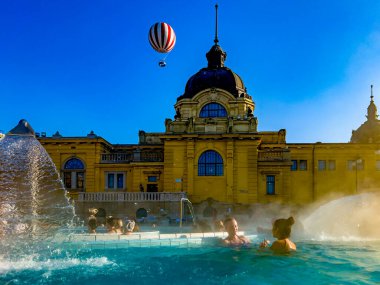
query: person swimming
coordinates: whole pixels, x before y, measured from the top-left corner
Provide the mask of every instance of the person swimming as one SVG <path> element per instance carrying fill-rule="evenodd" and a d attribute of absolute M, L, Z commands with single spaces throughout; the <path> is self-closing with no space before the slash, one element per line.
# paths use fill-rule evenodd
<path fill-rule="evenodd" d="M 115 233 L 122 234 L 123 232 L 123 223 L 122 219 L 118 218 L 115 218 L 111 216 L 109 216 L 106 221 L 107 232 L 110 233 Z"/>
<path fill-rule="evenodd" d="M 227 231 L 228 235 L 222 242 L 226 245 L 234 246 L 245 245 L 250 244 L 250 240 L 244 236 L 239 236 L 237 235 L 238 231 L 238 224 L 235 218 L 231 217 L 229 217 L 225 219 L 224 224 L 225 230 Z"/>
<path fill-rule="evenodd" d="M 97 224 L 97 220 L 94 216 L 93 218 L 89 218 L 88 221 L 88 232 L 91 233 L 96 233 Z"/>
<path fill-rule="evenodd" d="M 277 253 L 287 253 L 292 251 L 296 251 L 296 245 L 289 239 L 291 232 L 291 227 L 295 222 L 294 218 L 292 217 L 287 218 L 289 219 L 277 219 L 273 224 L 272 233 L 273 237 L 277 238 L 277 240 L 273 242 L 271 246 L 270 247 L 271 250 Z M 269 241 L 265 240 L 259 245 L 263 248 L 268 247 L 269 247 Z"/>
<path fill-rule="evenodd" d="M 124 234 L 128 235 L 134 232 L 135 230 L 136 222 L 133 220 L 129 220 L 129 219 L 125 221 L 125 229 Z"/>

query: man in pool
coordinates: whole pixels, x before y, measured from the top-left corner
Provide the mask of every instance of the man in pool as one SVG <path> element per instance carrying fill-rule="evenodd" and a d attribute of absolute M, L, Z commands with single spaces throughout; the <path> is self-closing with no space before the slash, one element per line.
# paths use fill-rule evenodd
<path fill-rule="evenodd" d="M 88 223 L 88 232 L 91 233 L 96 233 L 97 223 L 97 221 L 95 217 L 91 218 L 89 218 Z"/>
<path fill-rule="evenodd" d="M 272 247 L 271 245 L 270 249 L 277 253 L 287 253 L 292 251 L 296 251 L 296 245 L 289 239 L 291 232 L 291 227 L 294 223 L 295 221 L 293 217 L 289 217 L 288 219 L 277 219 L 273 224 L 272 233 L 273 237 L 277 238 L 277 240 L 273 242 Z M 269 241 L 265 240 L 260 244 L 260 247 L 264 248 L 265 247 L 269 247 Z"/>
<path fill-rule="evenodd" d="M 243 236 L 239 236 L 237 235 L 238 231 L 238 224 L 234 217 L 229 217 L 225 219 L 224 224 L 225 230 L 227 231 L 228 235 L 222 242 L 226 245 L 234 246 L 238 246 L 250 244 L 250 240 L 247 238 Z"/>

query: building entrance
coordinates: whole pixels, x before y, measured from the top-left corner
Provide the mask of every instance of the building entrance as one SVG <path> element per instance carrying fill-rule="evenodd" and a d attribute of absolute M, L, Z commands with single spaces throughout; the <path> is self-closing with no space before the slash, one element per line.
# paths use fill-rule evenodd
<path fill-rule="evenodd" d="M 147 184 L 147 192 L 158 192 L 158 184 Z"/>

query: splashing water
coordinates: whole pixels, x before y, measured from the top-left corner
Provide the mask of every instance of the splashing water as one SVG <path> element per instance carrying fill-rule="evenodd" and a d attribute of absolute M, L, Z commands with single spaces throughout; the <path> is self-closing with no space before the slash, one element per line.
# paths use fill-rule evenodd
<path fill-rule="evenodd" d="M 0 141 L 0 247 L 4 248 L 24 242 L 37 241 L 43 241 L 53 237 L 58 229 L 71 223 L 74 216 L 74 209 L 70 204 L 66 196 L 66 192 L 60 179 L 54 164 L 45 150 L 34 136 L 8 135 Z"/>
<path fill-rule="evenodd" d="M 355 240 L 380 239 L 380 217 L 379 213 L 380 205 L 380 194 L 374 193 L 363 193 L 334 200 L 325 204 L 320 207 L 309 216 L 303 220 L 303 225 L 307 236 L 312 239 L 321 240 Z"/>

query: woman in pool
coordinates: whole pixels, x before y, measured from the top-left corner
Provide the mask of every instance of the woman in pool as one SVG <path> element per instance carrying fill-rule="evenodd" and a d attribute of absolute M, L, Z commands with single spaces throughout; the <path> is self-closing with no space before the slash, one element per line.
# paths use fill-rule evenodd
<path fill-rule="evenodd" d="M 113 223 L 113 228 L 115 233 L 122 234 L 123 232 L 123 222 L 121 218 L 114 218 Z"/>
<path fill-rule="evenodd" d="M 131 220 L 126 220 L 125 223 L 125 229 L 124 234 L 128 235 L 132 234 L 135 231 L 136 223 L 133 219 Z"/>
<path fill-rule="evenodd" d="M 223 241 L 224 244 L 233 246 L 246 245 L 250 243 L 249 239 L 243 236 L 239 236 L 237 235 L 238 231 L 238 226 L 237 222 L 234 218 L 230 217 L 224 221 L 224 225 L 226 232 L 227 230 L 228 235 Z"/>
<path fill-rule="evenodd" d="M 107 233 L 115 233 L 122 234 L 123 232 L 123 223 L 122 219 L 118 218 L 114 218 L 110 216 L 111 217 L 108 217 L 106 221 Z"/>
<path fill-rule="evenodd" d="M 287 253 L 292 251 L 296 251 L 296 245 L 289 239 L 291 232 L 291 227 L 294 223 L 295 221 L 293 217 L 289 217 L 288 219 L 277 219 L 273 224 L 272 233 L 273 237 L 277 238 L 277 240 L 273 242 L 272 247 L 271 245 L 270 249 L 277 253 Z M 268 247 L 269 245 L 269 241 L 265 240 L 260 244 L 260 247 Z"/>

